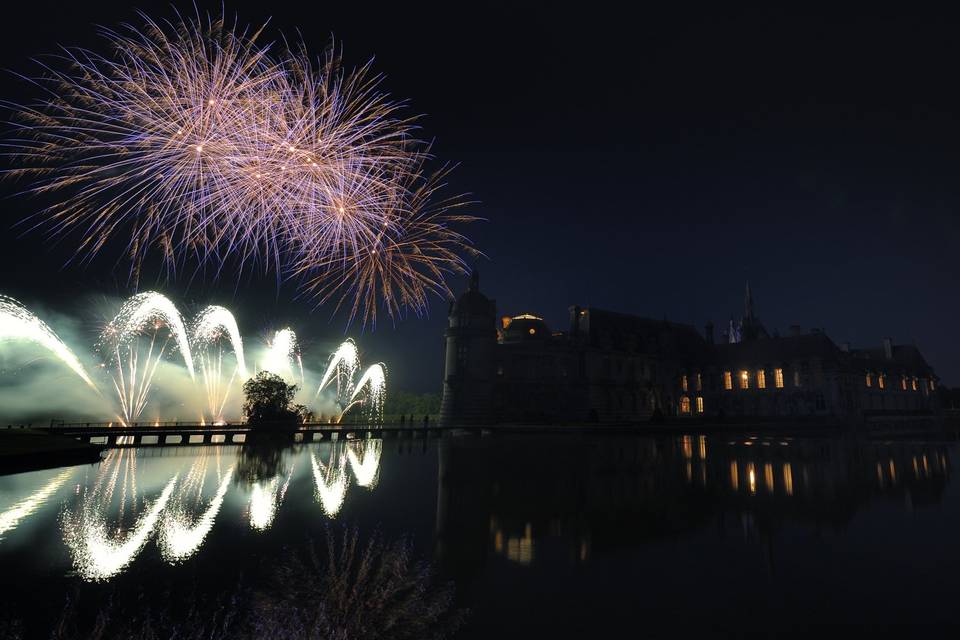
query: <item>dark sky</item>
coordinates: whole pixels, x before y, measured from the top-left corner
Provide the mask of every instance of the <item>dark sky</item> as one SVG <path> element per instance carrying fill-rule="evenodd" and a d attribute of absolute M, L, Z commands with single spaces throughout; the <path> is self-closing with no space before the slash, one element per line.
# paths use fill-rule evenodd
<path fill-rule="evenodd" d="M 319 53 L 333 34 L 344 46 L 347 61 L 361 63 L 373 56 L 393 96 L 409 99 L 440 159 L 460 164 L 451 186 L 480 200 L 474 212 L 488 219 L 469 232 L 489 258 L 480 264 L 483 289 L 497 300 L 500 313 L 538 312 L 555 328 L 565 328 L 568 304 L 590 305 L 697 324 L 711 319 L 720 326 L 741 309 L 744 284 L 749 278 L 761 318 L 770 330 L 795 323 L 824 328 L 835 341 L 876 347 L 884 336 L 918 344 L 947 384 L 960 384 L 960 300 L 957 295 L 960 124 L 958 19 L 936 13 L 823 13 L 700 11 L 628 13 L 614 5 L 582 4 L 580 13 L 563 12 L 556 3 L 535 6 L 446 4 L 428 9 L 397 2 L 382 8 L 366 3 L 273 3 L 227 5 L 246 22 L 270 21 L 271 34 L 300 30 L 309 47 Z M 63 267 L 70 246 L 51 248 L 42 236 L 5 231 L 0 237 L 4 266 L 0 289 L 25 301 L 79 314 L 90 296 L 128 293 L 125 268 L 103 259 L 86 268 Z M 0 54 L 1 65 L 20 72 L 35 71 L 28 58 L 54 51 L 58 44 L 96 46 L 95 24 L 114 25 L 137 17 L 127 5 L 94 2 L 66 5 L 39 0 L 4 9 Z M 309 343 L 322 344 L 343 334 L 345 321 L 296 298 L 294 289 L 265 280 L 234 282 L 228 277 L 218 283 L 166 283 L 162 288 L 184 303 L 218 302 L 235 309 L 245 335 L 289 322 Z M 446 303 L 437 299 L 428 319 L 383 325 L 359 339 L 367 360 L 387 361 L 395 388 L 439 391 Z M 37 205 L 15 194 L 17 184 L 1 183 L 5 229 Z M 0 81 L 4 99 L 21 100 L 30 93 L 10 75 Z M 137 5 L 156 18 L 172 15 L 168 3 Z"/>

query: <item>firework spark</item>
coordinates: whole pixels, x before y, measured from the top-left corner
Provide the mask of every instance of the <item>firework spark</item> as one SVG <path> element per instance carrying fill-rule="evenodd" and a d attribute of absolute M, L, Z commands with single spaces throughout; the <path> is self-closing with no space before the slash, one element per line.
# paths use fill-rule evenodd
<path fill-rule="evenodd" d="M 172 271 L 191 261 L 198 267 L 213 263 L 218 274 L 228 260 L 299 280 L 320 305 L 331 300 L 350 309 L 350 318 L 375 323 L 379 305 L 395 320 L 406 310 L 423 314 L 429 294 L 449 295 L 444 276 L 465 271 L 463 253 L 475 254 L 466 238 L 451 228 L 476 218 L 450 214 L 460 199 L 430 204 L 446 172 L 430 177 L 424 168 L 429 148 L 415 137 L 416 119 L 402 116 L 402 103 L 389 98 L 369 63 L 351 72 L 343 71 L 340 53 L 333 46 L 315 63 L 303 48 L 279 51 L 262 41 L 262 29 L 243 29 L 222 19 L 182 19 L 160 23 L 143 16 L 145 28 L 102 31 L 111 54 L 71 48 L 44 65 L 44 76 L 33 81 L 46 91 L 46 98 L 29 107 L 16 106 L 15 131 L 7 146 L 17 166 L 8 173 L 29 178 L 33 194 L 68 190 L 70 194 L 36 216 L 32 224 L 60 235 L 78 235 L 77 255 L 89 259 L 104 249 L 112 238 L 124 238 L 135 281 L 147 256 L 158 252 Z"/>

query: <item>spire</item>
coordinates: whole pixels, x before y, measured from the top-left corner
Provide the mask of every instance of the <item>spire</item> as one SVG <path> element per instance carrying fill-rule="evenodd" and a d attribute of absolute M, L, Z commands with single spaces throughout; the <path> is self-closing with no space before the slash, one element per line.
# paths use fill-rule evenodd
<path fill-rule="evenodd" d="M 745 309 L 744 318 L 752 320 L 754 318 L 754 314 L 753 301 L 749 281 L 746 282 L 745 297 Z"/>
<path fill-rule="evenodd" d="M 479 272 L 475 267 L 471 273 L 469 288 L 468 291 L 479 291 Z"/>

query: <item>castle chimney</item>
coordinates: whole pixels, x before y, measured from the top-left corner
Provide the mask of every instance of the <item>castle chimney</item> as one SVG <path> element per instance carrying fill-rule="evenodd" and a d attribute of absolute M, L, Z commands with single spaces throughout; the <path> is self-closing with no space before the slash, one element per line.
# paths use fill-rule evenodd
<path fill-rule="evenodd" d="M 888 337 L 883 338 L 883 343 L 884 355 L 886 359 L 891 360 L 893 357 L 893 350 L 892 339 Z"/>
<path fill-rule="evenodd" d="M 714 343 L 714 325 L 711 320 L 706 322 L 705 327 L 705 339 L 708 344 L 713 345 Z"/>

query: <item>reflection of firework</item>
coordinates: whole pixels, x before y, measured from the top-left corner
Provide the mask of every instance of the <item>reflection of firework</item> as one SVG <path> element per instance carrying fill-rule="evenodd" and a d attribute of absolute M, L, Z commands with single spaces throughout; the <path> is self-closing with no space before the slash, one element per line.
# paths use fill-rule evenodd
<path fill-rule="evenodd" d="M 80 49 L 69 49 L 35 82 L 47 91 L 45 99 L 31 107 L 17 107 L 19 126 L 9 144 L 20 167 L 12 172 L 33 179 L 32 192 L 70 191 L 40 215 L 37 224 L 58 233 L 76 232 L 80 237 L 77 253 L 90 257 L 102 250 L 110 238 L 125 235 L 135 280 L 147 253 L 160 252 L 169 268 L 176 269 L 188 258 L 222 267 L 227 258 L 300 277 L 319 302 L 350 300 L 351 316 L 375 322 L 379 298 L 394 320 L 403 310 L 424 311 L 428 293 L 448 293 L 443 275 L 465 270 L 459 250 L 470 251 L 467 239 L 447 227 L 473 218 L 448 214 L 460 200 L 429 204 L 443 177 L 426 178 L 427 147 L 413 136 L 415 121 L 400 114 L 400 105 L 384 93 L 369 64 L 349 73 L 342 69 L 339 53 L 332 48 L 317 65 L 303 50 L 275 55 L 257 41 L 261 31 L 244 30 L 219 20 L 197 18 L 160 24 L 144 16 L 145 28 L 102 32 L 112 53 L 106 56 Z"/>

